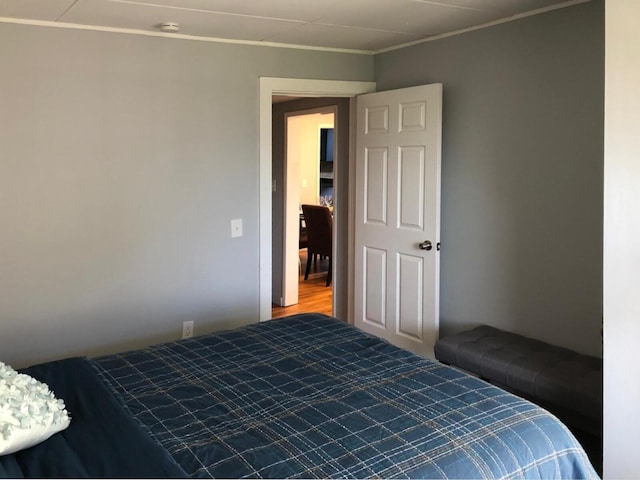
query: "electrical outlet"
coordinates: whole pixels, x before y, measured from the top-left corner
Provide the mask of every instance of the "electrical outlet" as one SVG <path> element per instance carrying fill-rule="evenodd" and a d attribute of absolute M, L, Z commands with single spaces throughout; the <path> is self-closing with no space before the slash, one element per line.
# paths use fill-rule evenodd
<path fill-rule="evenodd" d="M 183 321 L 182 338 L 184 339 L 193 337 L 194 331 L 194 321 L 185 321 L 184 323 Z"/>

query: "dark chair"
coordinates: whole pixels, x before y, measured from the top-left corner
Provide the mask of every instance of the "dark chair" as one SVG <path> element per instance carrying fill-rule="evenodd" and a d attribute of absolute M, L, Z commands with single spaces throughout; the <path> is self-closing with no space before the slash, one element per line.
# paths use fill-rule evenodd
<path fill-rule="evenodd" d="M 317 254 L 323 257 L 328 257 L 329 262 L 326 285 L 329 286 L 332 278 L 332 237 L 333 221 L 331 213 L 328 207 L 313 205 L 302 205 L 302 208 L 307 231 L 307 261 L 304 279 L 307 280 L 310 270 L 313 255 L 314 262 Z"/>

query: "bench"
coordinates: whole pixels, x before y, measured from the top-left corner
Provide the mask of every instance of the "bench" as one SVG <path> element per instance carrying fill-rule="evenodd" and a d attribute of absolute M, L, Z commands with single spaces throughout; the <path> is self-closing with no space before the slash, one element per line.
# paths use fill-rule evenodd
<path fill-rule="evenodd" d="M 571 429 L 602 439 L 602 402 L 603 396 L 602 359 L 581 354 L 559 347 L 487 326 L 481 326 L 471 330 L 442 338 L 435 344 L 435 356 L 441 362 L 467 371 L 493 384 L 538 404 L 555 414 Z"/>

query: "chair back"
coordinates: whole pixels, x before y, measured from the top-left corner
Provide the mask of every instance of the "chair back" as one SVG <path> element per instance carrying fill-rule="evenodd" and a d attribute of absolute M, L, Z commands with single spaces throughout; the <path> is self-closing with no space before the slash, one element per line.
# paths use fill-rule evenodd
<path fill-rule="evenodd" d="M 307 248 L 308 246 L 307 229 L 305 224 L 304 226 L 304 221 L 303 214 L 301 214 L 299 218 L 299 249 Z"/>
<path fill-rule="evenodd" d="M 303 203 L 302 208 L 307 231 L 307 238 L 309 253 L 317 253 L 317 254 L 330 257 L 332 254 L 332 237 L 333 219 L 330 211 L 328 207 L 316 205 L 304 205 Z"/>

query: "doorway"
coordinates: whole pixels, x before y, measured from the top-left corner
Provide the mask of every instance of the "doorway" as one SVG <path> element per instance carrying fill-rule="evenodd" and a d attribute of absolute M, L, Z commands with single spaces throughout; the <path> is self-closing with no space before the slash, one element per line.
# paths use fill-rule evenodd
<path fill-rule="evenodd" d="M 278 172 L 278 159 L 273 156 L 274 139 L 277 138 L 277 125 L 274 120 L 272 99 L 274 95 L 283 95 L 305 97 L 307 101 L 328 101 L 327 97 L 334 97 L 345 104 L 347 108 L 338 108 L 337 121 L 347 128 L 347 133 L 343 135 L 344 145 L 337 144 L 336 149 L 346 148 L 342 157 L 350 160 L 342 162 L 341 168 L 347 169 L 344 176 L 338 178 L 335 186 L 337 202 L 339 206 L 335 222 L 340 232 L 336 242 L 336 262 L 341 268 L 333 273 L 334 288 L 333 309 L 335 317 L 348 321 L 349 263 L 349 224 L 352 209 L 348 201 L 350 186 L 348 179 L 349 164 L 354 160 L 348 141 L 351 135 L 349 129 L 351 97 L 363 93 L 375 91 L 375 82 L 361 82 L 276 78 L 262 77 L 260 81 L 260 200 L 259 251 L 260 260 L 259 283 L 260 290 L 259 309 L 259 320 L 263 321 L 271 318 L 273 300 L 279 300 L 279 296 L 274 287 L 274 271 L 281 268 L 282 262 L 278 262 L 278 249 L 282 250 L 282 226 L 273 215 L 273 211 L 277 211 L 279 201 L 282 207 L 282 172 Z"/>
<path fill-rule="evenodd" d="M 282 181 L 283 198 L 283 238 L 282 293 L 280 301 L 273 304 L 282 307 L 299 306 L 296 313 L 320 308 L 325 313 L 332 314 L 332 285 L 319 290 L 315 278 L 319 275 L 327 276 L 327 258 L 315 258 L 313 263 L 314 271 L 309 275 L 302 275 L 303 268 L 307 263 L 306 251 L 309 233 L 306 227 L 306 220 L 302 212 L 302 205 L 326 205 L 333 210 L 334 196 L 334 164 L 338 166 L 338 157 L 334 153 L 333 132 L 337 109 L 336 105 L 300 111 L 291 110 L 301 103 L 296 101 L 292 107 L 284 107 L 284 128 L 284 138 L 274 139 L 284 143 L 284 177 Z M 304 292 L 302 302 L 299 302 L 301 287 Z M 273 216 L 277 217 L 281 213 L 274 208 Z M 303 304 L 311 302 L 306 310 Z M 326 147 L 331 143 L 329 153 Z M 278 279 L 274 274 L 274 284 Z M 320 302 L 320 298 L 324 299 L 324 303 Z"/>

